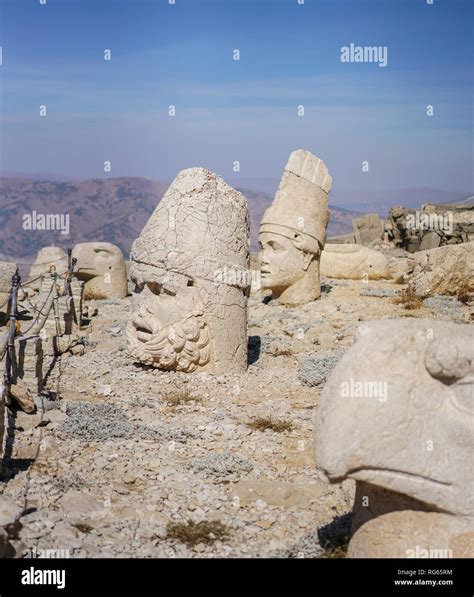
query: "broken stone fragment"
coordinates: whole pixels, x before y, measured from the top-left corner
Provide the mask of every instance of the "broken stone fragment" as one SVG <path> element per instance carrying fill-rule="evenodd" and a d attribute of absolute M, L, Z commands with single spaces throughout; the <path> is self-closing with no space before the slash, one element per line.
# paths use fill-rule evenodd
<path fill-rule="evenodd" d="M 11 289 L 11 282 L 12 278 L 16 271 L 17 267 L 16 263 L 4 261 L 0 261 L 0 293 L 3 294 L 8 295 Z M 0 304 L 4 302 L 3 299 Z M 4 306 L 3 310 L 6 308 Z"/>
<path fill-rule="evenodd" d="M 417 295 L 423 298 L 440 294 L 456 295 L 464 289 L 469 292 L 474 294 L 474 241 L 467 243 L 443 246 L 414 254 L 418 265 L 414 269 L 409 281 Z"/>
<path fill-rule="evenodd" d="M 356 243 L 362 245 L 366 246 L 378 240 L 381 240 L 384 232 L 384 223 L 378 214 L 373 213 L 371 214 L 365 214 L 358 218 L 352 219 L 353 232 Z"/>
<path fill-rule="evenodd" d="M 376 280 L 389 278 L 390 274 L 388 264 L 388 260 L 382 252 L 361 245 L 353 244 L 326 244 L 325 248 L 321 256 L 321 274 L 327 277 L 343 279 L 352 279 L 356 280 L 363 279 Z"/>
<path fill-rule="evenodd" d="M 422 512 L 406 510 L 385 514 L 366 523 L 355 533 L 350 542 L 346 557 L 353 558 L 454 558 L 460 557 L 469 558 L 474 557 L 473 530 L 468 531 L 469 524 L 452 515 L 436 512 Z"/>
<path fill-rule="evenodd" d="M 11 525 L 14 525 L 19 519 L 24 509 L 17 504 L 11 499 L 3 495 L 0 495 L 0 527 L 5 529 Z"/>
<path fill-rule="evenodd" d="M 26 388 L 19 386 L 13 383 L 10 387 L 10 393 L 11 395 L 23 411 L 28 414 L 34 413 L 37 409 L 30 391 Z"/>
<path fill-rule="evenodd" d="M 61 507 L 68 521 L 73 525 L 88 524 L 93 524 L 93 521 L 101 517 L 104 513 L 105 504 L 98 500 L 89 492 L 70 489 L 60 500 Z"/>
<path fill-rule="evenodd" d="M 395 283 L 400 284 L 406 283 L 407 278 L 413 271 L 417 264 L 417 260 L 407 254 L 407 257 L 393 257 L 389 259 L 388 265 L 389 273 L 390 277 Z"/>

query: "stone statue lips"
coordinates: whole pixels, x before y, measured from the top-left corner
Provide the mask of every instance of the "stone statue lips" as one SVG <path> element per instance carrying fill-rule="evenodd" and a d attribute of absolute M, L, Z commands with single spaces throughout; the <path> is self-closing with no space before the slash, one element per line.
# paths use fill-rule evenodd
<path fill-rule="evenodd" d="M 385 320 L 362 325 L 359 329 L 356 342 L 337 365 L 323 391 L 315 415 L 314 435 L 316 463 L 334 483 L 348 477 L 410 496 L 439 510 L 466 516 L 474 516 L 473 458 L 472 453 L 474 421 L 474 344 L 472 340 L 472 329 L 469 325 L 430 320 L 407 321 Z M 386 383 L 386 397 L 366 394 L 348 395 L 340 390 L 352 380 L 352 384 Z"/>
<path fill-rule="evenodd" d="M 151 338 L 153 333 L 153 329 L 151 323 L 147 322 L 145 318 L 137 314 L 132 320 L 132 323 L 136 331 L 136 335 L 138 340 L 142 342 L 148 342 Z"/>
<path fill-rule="evenodd" d="M 149 287 L 145 287 L 143 291 L 144 295 L 144 300 L 141 304 L 136 314 L 132 315 L 131 322 L 136 334 L 136 338 L 143 343 L 147 343 L 151 341 L 154 335 L 160 332 L 163 328 L 173 323 L 169 321 L 169 313 L 162 307 L 163 296 L 152 292 Z"/>

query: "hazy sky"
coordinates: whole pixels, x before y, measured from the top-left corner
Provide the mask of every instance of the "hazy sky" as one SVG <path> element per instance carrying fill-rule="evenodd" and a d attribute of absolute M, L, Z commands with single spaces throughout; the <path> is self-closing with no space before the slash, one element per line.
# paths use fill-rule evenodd
<path fill-rule="evenodd" d="M 3 49 L 3 63 L 0 67 L 0 168 L 5 171 L 51 172 L 76 178 L 105 176 L 104 161 L 112 162 L 111 176 L 145 176 L 156 180 L 173 178 L 180 169 L 202 165 L 228 178 L 251 177 L 279 178 L 290 151 L 306 148 L 324 159 L 338 188 L 369 190 L 409 187 L 472 190 L 473 126 L 472 2 L 468 0 L 435 0 L 432 6 L 424 0 L 305 0 L 304 6 L 296 0 L 177 0 L 174 6 L 166 0 L 46 0 L 0 0 L 0 44 Z M 341 47 L 351 45 L 387 47 L 388 64 L 341 62 Z M 176 117 L 168 116 L 168 106 L 176 105 Z M 241 173 L 232 172 L 234 161 L 240 161 Z M 104 61 L 104 49 L 111 49 L 111 61 Z M 47 117 L 40 117 L 40 105 L 47 105 Z M 240 61 L 233 60 L 233 50 L 240 49 Z M 369 172 L 362 172 L 362 162 L 368 160 Z M 434 116 L 427 116 L 427 105 L 433 105 Z M 305 116 L 298 116 L 297 109 L 303 104 Z"/>

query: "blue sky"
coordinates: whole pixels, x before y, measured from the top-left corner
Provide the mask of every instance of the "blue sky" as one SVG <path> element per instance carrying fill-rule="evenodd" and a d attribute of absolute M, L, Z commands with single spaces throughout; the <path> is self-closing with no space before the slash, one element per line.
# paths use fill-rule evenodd
<path fill-rule="evenodd" d="M 3 171 L 51 172 L 76 178 L 104 176 L 103 161 L 112 161 L 112 176 L 144 176 L 158 180 L 173 178 L 180 169 L 202 165 L 228 178 L 279 178 L 290 151 L 303 147 L 324 159 L 338 188 L 368 190 L 420 187 L 472 191 L 472 108 L 473 90 L 472 3 L 467 0 L 435 0 L 432 6 L 424 0 L 306 0 L 303 6 L 296 0 L 177 0 L 174 6 L 166 0 L 46 0 L 0 0 L 0 44 L 3 49 L 3 64 L 0 68 L 0 166 Z M 389 63 L 385 69 L 374 63 L 341 63 L 341 46 L 387 46 Z M 113 59 L 104 62 L 103 51 L 110 48 Z M 47 117 L 39 117 L 39 105 L 47 106 Z M 240 49 L 241 61 L 233 61 L 233 49 Z M 170 104 L 176 105 L 176 117 L 167 115 Z M 434 117 L 426 116 L 426 105 L 434 106 Z M 297 116 L 297 106 L 304 105 L 305 116 Z M 233 172 L 234 161 L 240 161 L 240 174 Z M 369 172 L 362 172 L 362 161 L 369 161 Z"/>

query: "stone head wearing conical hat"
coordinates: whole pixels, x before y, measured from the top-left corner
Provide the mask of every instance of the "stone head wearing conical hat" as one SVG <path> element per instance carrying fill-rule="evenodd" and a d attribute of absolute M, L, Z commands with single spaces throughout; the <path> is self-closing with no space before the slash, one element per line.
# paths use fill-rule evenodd
<path fill-rule="evenodd" d="M 262 219 L 259 232 L 261 283 L 262 288 L 272 289 L 273 298 L 278 298 L 282 304 L 297 305 L 312 301 L 320 297 L 319 258 L 325 243 L 327 226 L 329 221 L 328 194 L 332 185 L 332 180 L 323 161 L 306 150 L 297 150 L 290 155 L 272 205 L 266 211 Z"/>
<path fill-rule="evenodd" d="M 241 372 L 247 368 L 247 303 L 250 283 L 249 270 L 249 219 L 246 199 L 218 176 L 202 168 L 192 168 L 180 172 L 146 224 L 140 236 L 132 245 L 130 276 L 142 290 L 127 329 L 130 353 L 137 360 L 161 369 L 191 372 L 200 370 L 218 373 Z"/>

